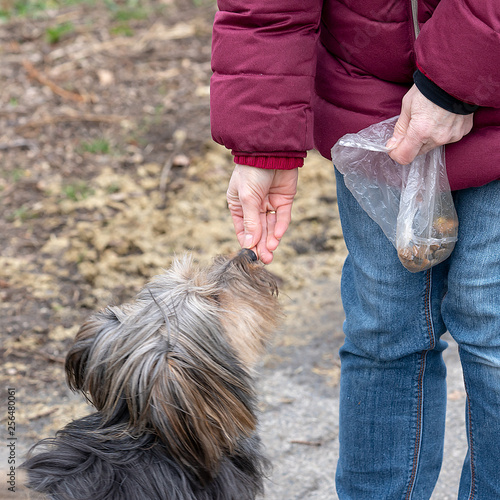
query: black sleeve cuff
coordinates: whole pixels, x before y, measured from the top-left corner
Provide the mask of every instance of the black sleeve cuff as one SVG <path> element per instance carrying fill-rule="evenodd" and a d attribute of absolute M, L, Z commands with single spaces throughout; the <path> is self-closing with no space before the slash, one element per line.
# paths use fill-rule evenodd
<path fill-rule="evenodd" d="M 467 115 L 476 111 L 479 107 L 479 106 L 467 103 L 459 100 L 449 94 L 424 75 L 420 70 L 416 70 L 413 76 L 415 84 L 421 93 L 428 99 L 435 104 L 452 113 L 463 115 Z"/>

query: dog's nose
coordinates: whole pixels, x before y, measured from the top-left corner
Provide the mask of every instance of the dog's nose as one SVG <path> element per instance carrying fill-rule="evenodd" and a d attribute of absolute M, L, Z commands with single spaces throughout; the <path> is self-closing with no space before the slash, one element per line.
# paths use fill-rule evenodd
<path fill-rule="evenodd" d="M 256 253 L 250 249 L 246 248 L 244 248 L 238 253 L 238 257 L 242 258 L 246 258 L 249 262 L 250 261 L 254 262 L 258 260 Z"/>

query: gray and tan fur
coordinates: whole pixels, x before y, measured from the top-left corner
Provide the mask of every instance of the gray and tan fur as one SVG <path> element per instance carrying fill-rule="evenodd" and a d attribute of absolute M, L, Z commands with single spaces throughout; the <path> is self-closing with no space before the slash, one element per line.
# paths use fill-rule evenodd
<path fill-rule="evenodd" d="M 139 294 L 133 303 L 106 309 L 93 317 L 82 326 L 66 357 L 66 370 L 69 386 L 85 395 L 98 412 L 69 424 L 53 438 L 37 444 L 45 451 L 31 455 L 25 464 L 29 487 L 53 500 L 251 500 L 262 491 L 263 476 L 267 464 L 261 453 L 260 441 L 256 434 L 256 397 L 253 380 L 253 370 L 280 318 L 277 283 L 248 249 L 230 259 L 218 257 L 211 267 L 200 269 L 187 257 L 176 261 L 168 271 L 152 280 Z"/>

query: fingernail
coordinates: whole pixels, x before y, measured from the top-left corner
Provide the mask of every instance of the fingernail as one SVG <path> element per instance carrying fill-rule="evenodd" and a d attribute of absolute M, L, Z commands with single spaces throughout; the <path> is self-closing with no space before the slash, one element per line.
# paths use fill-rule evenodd
<path fill-rule="evenodd" d="M 250 249 L 253 248 L 253 236 L 250 234 L 246 234 L 244 240 L 244 242 L 243 247 L 246 248 Z"/>

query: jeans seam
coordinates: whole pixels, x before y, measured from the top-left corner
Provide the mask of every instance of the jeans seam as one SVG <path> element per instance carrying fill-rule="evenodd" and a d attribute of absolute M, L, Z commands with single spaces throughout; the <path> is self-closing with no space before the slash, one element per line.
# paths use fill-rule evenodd
<path fill-rule="evenodd" d="M 412 468 L 409 484 L 405 498 L 405 500 L 410 500 L 412 495 L 414 485 L 419 461 L 421 438 L 422 416 L 423 394 L 423 382 L 426 360 L 427 351 L 421 352 L 421 360 L 418 378 L 418 394 L 417 398 L 418 402 L 417 409 L 417 422 Z"/>
<path fill-rule="evenodd" d="M 474 460 L 475 459 L 472 429 L 472 414 L 471 409 L 470 398 L 468 390 L 467 384 L 464 380 L 464 382 L 467 399 L 468 429 L 469 445 L 470 462 L 471 482 L 470 489 L 469 500 L 473 500 L 475 497 L 476 482 Z"/>
<path fill-rule="evenodd" d="M 431 311 L 431 299 L 432 281 L 431 277 L 432 271 L 430 268 L 426 273 L 426 281 L 425 304 L 425 313 L 427 326 L 427 330 L 429 335 L 430 344 L 429 351 L 434 349 L 436 342 L 433 325 Z"/>
<path fill-rule="evenodd" d="M 421 353 L 421 364 L 418 379 L 418 398 L 417 429 L 416 433 L 414 453 L 412 466 L 412 470 L 406 495 L 404 500 L 410 500 L 413 492 L 419 461 L 421 446 L 422 423 L 423 403 L 423 387 L 427 353 L 435 347 L 435 338 L 431 312 L 431 291 L 432 287 L 431 272 L 430 268 L 426 273 L 426 283 L 424 299 L 424 307 L 427 330 L 430 342 L 430 347 Z"/>

